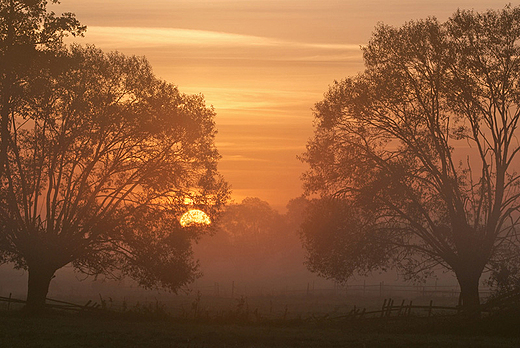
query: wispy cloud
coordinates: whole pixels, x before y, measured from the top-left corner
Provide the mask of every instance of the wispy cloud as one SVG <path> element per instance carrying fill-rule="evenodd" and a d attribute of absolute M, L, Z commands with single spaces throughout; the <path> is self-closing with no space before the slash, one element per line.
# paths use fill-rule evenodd
<path fill-rule="evenodd" d="M 222 32 L 173 28 L 129 27 L 89 26 L 88 31 L 89 40 L 94 40 L 96 44 L 122 45 L 126 47 L 147 47 L 177 45 L 189 46 L 224 47 L 279 47 L 299 49 L 312 49 L 338 51 L 353 50 L 359 50 L 361 44 L 334 44 L 301 42 L 291 41 L 265 37 Z"/>
<path fill-rule="evenodd" d="M 268 160 L 266 159 L 259 158 L 247 157 L 243 155 L 229 155 L 224 158 L 225 161 L 240 162 L 268 162 Z"/>

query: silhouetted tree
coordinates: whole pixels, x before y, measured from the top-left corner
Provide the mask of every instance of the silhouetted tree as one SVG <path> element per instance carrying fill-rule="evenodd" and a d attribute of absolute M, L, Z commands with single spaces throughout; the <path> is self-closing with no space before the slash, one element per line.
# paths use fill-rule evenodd
<path fill-rule="evenodd" d="M 241 282 L 247 281 L 256 283 L 257 286 L 267 286 L 272 281 L 279 281 L 281 277 L 290 275 L 294 276 L 306 271 L 303 265 L 303 252 L 298 234 L 299 218 L 302 202 L 295 200 L 294 204 L 287 205 L 296 209 L 290 209 L 287 214 L 283 215 L 276 211 L 266 202 L 258 198 L 248 197 L 240 203 L 227 205 L 224 210 L 218 223 L 215 235 L 206 237 L 197 247 L 196 251 L 200 258 L 202 267 L 210 269 L 212 265 L 219 264 L 213 271 L 207 273 L 218 273 L 220 279 L 227 278 Z"/>
<path fill-rule="evenodd" d="M 61 48 L 64 35 L 82 35 L 86 28 L 80 24 L 73 14 L 67 13 L 58 16 L 53 12 L 48 12 L 46 8 L 48 2 L 40 0 L 0 0 L 0 140 L 0 176 L 4 168 L 4 164 L 6 160 L 9 116 L 12 105 L 24 94 L 24 87 L 33 77 L 38 75 L 38 66 L 47 60 L 54 51 Z M 57 0 L 52 0 L 52 3 L 57 3 Z"/>
<path fill-rule="evenodd" d="M 323 100 L 315 108 L 316 125 L 315 136 L 309 143 L 303 158 L 312 168 L 303 176 L 307 192 L 321 194 L 303 228 L 303 236 L 310 268 L 323 275 L 344 281 L 354 272 L 366 272 L 386 266 L 396 267 L 409 276 L 417 276 L 440 266 L 454 271 L 460 285 L 462 303 L 467 308 L 479 305 L 479 282 L 483 272 L 503 262 L 506 252 L 516 248 L 520 198 L 520 177 L 517 172 L 519 144 L 518 139 L 520 67 L 520 8 L 507 6 L 504 10 L 480 13 L 459 10 L 444 24 L 433 18 L 410 22 L 398 28 L 382 24 L 377 27 L 369 43 L 363 50 L 366 68 L 363 73 L 333 84 Z"/>
<path fill-rule="evenodd" d="M 215 127 L 213 109 L 206 107 L 202 95 L 189 96 L 179 93 L 176 87 L 156 78 L 145 58 L 128 57 L 118 53 L 105 54 L 96 48 L 74 46 L 67 48 L 60 44 L 43 47 L 31 40 L 36 56 L 22 74 L 4 72 L 2 89 L 4 105 L 2 139 L 4 159 L 0 191 L 0 261 L 14 263 L 16 267 L 28 270 L 27 310 L 36 311 L 43 309 L 50 282 L 56 270 L 70 263 L 77 270 L 91 275 L 130 276 L 147 288 L 163 287 L 174 291 L 198 276 L 197 263 L 192 259 L 191 241 L 205 231 L 201 225 L 183 229 L 178 221 L 181 214 L 190 206 L 201 208 L 214 217 L 228 197 L 228 187 L 217 172 L 218 153 L 214 145 Z M 27 19 L 27 35 L 46 30 L 40 21 Z M 21 10 L 18 15 L 33 16 L 25 2 L 8 1 L 9 6 L 16 2 Z M 73 16 L 67 16 L 50 27 L 60 35 L 59 25 Z M 31 1 L 38 10 L 45 2 Z"/>
<path fill-rule="evenodd" d="M 221 220 L 220 227 L 229 237 L 232 244 L 240 245 L 240 252 L 247 254 L 252 252 L 259 253 L 265 252 L 268 245 L 265 241 L 275 242 L 273 236 L 277 235 L 276 230 L 280 228 L 282 216 L 270 206 L 268 202 L 255 197 L 247 197 L 239 204 L 233 204 L 228 206 Z"/>
<path fill-rule="evenodd" d="M 241 203 L 228 205 L 225 209 L 218 224 L 217 235 L 212 238 L 211 244 L 219 242 L 219 246 L 213 245 L 213 249 L 229 261 L 232 261 L 244 269 L 251 271 L 265 263 L 265 260 L 273 258 L 283 247 L 281 246 L 286 234 L 286 225 L 282 216 L 275 210 L 267 202 L 255 197 L 246 197 Z"/>

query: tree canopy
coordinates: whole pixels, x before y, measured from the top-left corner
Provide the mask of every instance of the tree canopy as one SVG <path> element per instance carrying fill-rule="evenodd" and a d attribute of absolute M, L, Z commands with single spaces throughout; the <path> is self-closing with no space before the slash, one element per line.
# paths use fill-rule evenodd
<path fill-rule="evenodd" d="M 478 287 L 482 272 L 500 267 L 518 249 L 516 228 L 518 224 L 520 197 L 518 168 L 520 101 L 519 95 L 520 71 L 520 8 L 508 6 L 501 10 L 481 13 L 459 10 L 443 24 L 434 18 L 412 21 L 400 27 L 379 24 L 363 53 L 366 69 L 359 75 L 335 82 L 315 108 L 315 134 L 302 158 L 312 167 L 303 177 L 307 193 L 320 193 L 321 199 L 314 203 L 313 212 L 302 228 L 310 268 L 328 277 L 343 281 L 355 272 L 366 272 L 383 267 L 396 267 L 409 276 L 417 276 L 441 266 L 454 272 L 461 287 L 461 297 L 465 305 L 473 306 L 479 302 Z"/>
<path fill-rule="evenodd" d="M 0 94 L 1 98 L 0 113 L 1 117 L 0 128 L 2 140 L 0 150 L 0 174 L 4 168 L 7 153 L 8 123 L 8 115 L 12 104 L 24 94 L 24 87 L 31 78 L 38 75 L 38 65 L 48 60 L 53 51 L 61 49 L 63 45 L 63 38 L 68 35 L 83 35 L 87 27 L 81 25 L 72 13 L 65 13 L 59 16 L 52 12 L 47 11 L 47 1 L 38 0 L 34 1 L 8 0 L 0 0 Z M 52 3 L 57 3 L 57 0 L 52 0 Z"/>
<path fill-rule="evenodd" d="M 38 39 L 29 39 L 35 54 L 31 62 L 25 65 L 24 75 L 4 72 L 2 82 L 2 145 L 3 157 L 0 196 L 0 260 L 29 270 L 28 307 L 37 309 L 43 306 L 50 281 L 55 271 L 68 264 L 87 274 L 128 275 L 146 287 L 162 287 L 175 291 L 198 276 L 198 266 L 192 255 L 191 244 L 205 229 L 201 226 L 182 228 L 177 220 L 190 207 L 203 209 L 210 215 L 216 215 L 229 196 L 228 186 L 217 172 L 218 152 L 214 144 L 215 133 L 214 110 L 206 106 L 202 95 L 184 95 L 176 87 L 155 77 L 146 59 L 117 53 L 104 53 L 95 47 L 65 46 L 60 43 L 63 31 L 73 32 L 82 30 L 71 14 L 58 18 L 44 11 L 45 2 L 2 1 L 2 11 L 14 4 L 20 17 L 36 16 L 15 37 L 45 38 L 49 44 L 42 48 Z"/>

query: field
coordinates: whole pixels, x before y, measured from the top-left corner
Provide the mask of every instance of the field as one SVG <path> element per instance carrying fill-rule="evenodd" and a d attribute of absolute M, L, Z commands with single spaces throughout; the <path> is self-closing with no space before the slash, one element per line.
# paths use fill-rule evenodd
<path fill-rule="evenodd" d="M 404 347 L 520 347 L 520 316 L 517 312 L 470 321 L 461 317 L 439 313 L 429 317 L 421 313 L 406 317 L 368 317 L 355 320 L 343 317 L 348 311 L 347 305 L 339 305 L 337 299 L 321 297 L 290 297 L 222 299 L 202 298 L 195 296 L 181 306 L 182 310 L 171 313 L 167 305 L 159 303 L 135 304 L 123 311 L 92 310 L 80 312 L 52 312 L 39 317 L 29 317 L 19 310 L 0 310 L 0 348 L 32 347 L 36 348 L 83 347 L 182 347 L 188 348 L 217 347 Z M 366 304 L 372 303 L 375 309 L 377 301 L 366 299 Z M 104 307 L 110 307 L 110 303 L 105 302 Z"/>
<path fill-rule="evenodd" d="M 32 347 L 146 347 L 332 347 L 520 347 L 520 339 L 512 337 L 488 336 L 476 336 L 467 334 L 417 333 L 403 331 L 392 333 L 380 326 L 363 328 L 358 326 L 319 324 L 304 322 L 293 322 L 260 324 L 218 323 L 197 322 L 190 320 L 151 320 L 124 318 L 104 318 L 85 316 L 72 316 L 56 315 L 37 318 L 27 318 L 21 315 L 16 315 L 3 313 L 0 317 L 0 345 L 5 348 Z"/>

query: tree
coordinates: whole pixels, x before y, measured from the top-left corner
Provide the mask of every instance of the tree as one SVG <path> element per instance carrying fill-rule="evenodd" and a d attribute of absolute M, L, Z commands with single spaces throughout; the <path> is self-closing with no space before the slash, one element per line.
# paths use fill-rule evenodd
<path fill-rule="evenodd" d="M 506 261 L 505 256 L 518 249 L 516 228 L 519 220 L 520 177 L 517 173 L 519 145 L 518 139 L 520 66 L 520 8 L 507 6 L 503 10 L 480 13 L 459 10 L 443 24 L 432 18 L 410 22 L 398 28 L 380 24 L 363 52 L 366 69 L 360 74 L 333 84 L 323 100 L 315 107 L 316 131 L 302 159 L 311 165 L 303 178 L 307 193 L 320 193 L 322 198 L 313 204 L 313 211 L 302 229 L 304 243 L 308 251 L 308 262 L 311 269 L 331 278 L 344 281 L 354 272 L 368 272 L 381 267 L 396 267 L 409 276 L 419 276 L 439 265 L 454 272 L 461 287 L 461 300 L 466 309 L 479 305 L 479 283 L 482 273 Z"/>
<path fill-rule="evenodd" d="M 16 267 L 28 270 L 27 310 L 42 311 L 50 282 L 56 270 L 70 263 L 77 270 L 91 275 L 130 276 L 147 288 L 165 288 L 175 291 L 198 276 L 198 264 L 192 258 L 191 242 L 207 229 L 201 226 L 182 228 L 179 223 L 180 215 L 190 207 L 201 208 L 214 217 L 228 197 L 229 189 L 217 172 L 218 153 L 214 144 L 215 129 L 213 109 L 206 107 L 202 95 L 181 95 L 176 87 L 155 77 L 148 62 L 143 58 L 126 56 L 118 53 L 106 54 L 93 47 L 61 46 L 36 64 L 30 79 L 19 86 L 23 90 L 10 104 L 7 133 L 1 137 L 7 145 L 0 197 L 0 260 L 14 263 Z"/>
<path fill-rule="evenodd" d="M 302 274 L 309 275 L 303 264 L 303 252 L 297 231 L 297 223 L 305 201 L 297 199 L 290 202 L 287 214 L 282 215 L 275 210 L 266 202 L 258 198 L 247 197 L 240 203 L 227 205 L 222 213 L 216 228 L 216 233 L 201 240 L 196 247 L 196 255 L 200 255 L 199 259 L 204 273 L 204 281 L 213 278 L 217 282 L 234 281 L 243 285 L 247 284 L 248 288 L 281 287 L 280 281 L 284 281 L 283 288 L 289 279 L 302 278 Z"/>
<path fill-rule="evenodd" d="M 30 79 L 30 73 L 34 73 L 35 64 L 46 60 L 50 52 L 51 56 L 53 51 L 62 47 L 64 37 L 70 34 L 75 36 L 84 34 L 86 27 L 81 25 L 72 13 L 65 13 L 59 16 L 52 12 L 48 12 L 46 8 L 48 2 L 43 0 L 0 0 L 0 140 L 0 176 L 3 172 L 7 154 L 8 145 L 5 139 L 8 139 L 9 115 L 11 111 L 11 105 L 23 92 L 23 87 Z M 52 0 L 56 4 L 59 0 Z"/>
<path fill-rule="evenodd" d="M 247 197 L 240 203 L 230 204 L 225 208 L 217 225 L 215 236 L 211 236 L 207 242 L 207 246 L 204 252 L 205 256 L 210 256 L 214 258 L 220 258 L 230 261 L 241 269 L 248 273 L 264 266 L 267 259 L 272 259 L 274 255 L 285 249 L 283 245 L 288 233 L 283 217 L 265 201 L 255 197 Z"/>

